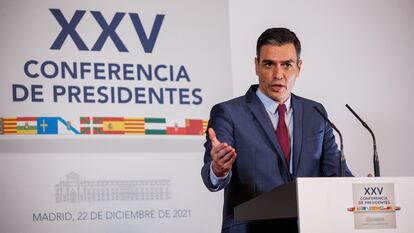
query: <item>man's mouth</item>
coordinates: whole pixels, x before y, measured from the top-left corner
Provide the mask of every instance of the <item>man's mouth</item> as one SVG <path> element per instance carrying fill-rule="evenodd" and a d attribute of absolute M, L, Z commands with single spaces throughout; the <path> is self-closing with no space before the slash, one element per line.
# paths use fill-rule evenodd
<path fill-rule="evenodd" d="M 277 92 L 281 91 L 286 87 L 284 85 L 280 84 L 273 84 L 271 87 L 272 90 Z"/>

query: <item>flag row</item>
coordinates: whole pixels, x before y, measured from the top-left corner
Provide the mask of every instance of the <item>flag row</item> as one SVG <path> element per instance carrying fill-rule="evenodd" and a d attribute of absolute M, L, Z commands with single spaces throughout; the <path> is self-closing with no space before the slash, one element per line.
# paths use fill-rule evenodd
<path fill-rule="evenodd" d="M 45 134 L 49 135 L 82 134 L 90 135 L 91 134 L 113 134 L 158 135 L 204 135 L 205 133 L 208 121 L 200 119 L 174 119 L 147 117 L 145 118 L 118 117 L 78 117 L 75 121 L 67 120 L 61 117 L 5 117 L 0 119 L 0 135 L 24 134 L 33 135 Z"/>

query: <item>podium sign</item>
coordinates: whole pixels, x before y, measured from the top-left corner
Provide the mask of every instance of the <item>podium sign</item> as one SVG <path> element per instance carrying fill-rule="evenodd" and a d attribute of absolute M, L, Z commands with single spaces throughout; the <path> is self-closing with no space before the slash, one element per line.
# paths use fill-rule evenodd
<path fill-rule="evenodd" d="M 411 220 L 414 215 L 414 178 L 410 177 L 368 177 L 366 178 L 297 178 L 297 196 L 298 220 L 299 228 L 301 233 L 330 233 L 332 232 L 343 233 L 361 232 L 362 228 L 364 233 L 384 232 L 402 233 L 411 232 L 414 227 L 414 221 Z"/>

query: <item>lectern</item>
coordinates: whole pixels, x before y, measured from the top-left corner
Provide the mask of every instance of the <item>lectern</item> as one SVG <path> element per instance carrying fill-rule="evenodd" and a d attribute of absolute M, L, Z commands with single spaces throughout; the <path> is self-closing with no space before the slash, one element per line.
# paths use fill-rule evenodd
<path fill-rule="evenodd" d="M 235 207 L 234 212 L 236 220 L 264 220 L 294 218 L 298 218 L 299 229 L 300 233 L 350 233 L 355 232 L 371 233 L 384 232 L 403 233 L 414 232 L 414 177 L 365 177 L 361 178 L 349 177 L 342 178 L 298 178 L 295 182 L 283 185 Z"/>

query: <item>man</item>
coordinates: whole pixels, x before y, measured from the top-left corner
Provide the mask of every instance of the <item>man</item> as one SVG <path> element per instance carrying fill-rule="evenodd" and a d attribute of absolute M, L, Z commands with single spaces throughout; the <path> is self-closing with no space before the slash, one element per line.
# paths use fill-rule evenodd
<path fill-rule="evenodd" d="M 297 232 L 296 220 L 270 221 L 256 221 L 250 222 L 234 220 L 233 208 L 238 205 L 287 182 L 291 182 L 298 177 L 339 176 L 339 152 L 332 129 L 315 110 L 314 106 L 326 114 L 322 105 L 314 101 L 297 96 L 291 93 L 300 72 L 302 63 L 300 57 L 301 47 L 300 42 L 294 33 L 285 28 L 269 28 L 258 39 L 256 49 L 255 69 L 259 80 L 259 85 L 252 85 L 245 95 L 216 105 L 212 108 L 209 123 L 207 141 L 205 145 L 204 165 L 201 171 L 203 181 L 208 189 L 212 191 L 217 191 L 224 189 L 223 219 L 222 232 L 235 232 L 239 233 L 250 232 Z M 346 176 L 352 176 L 351 172 L 346 167 Z"/>

